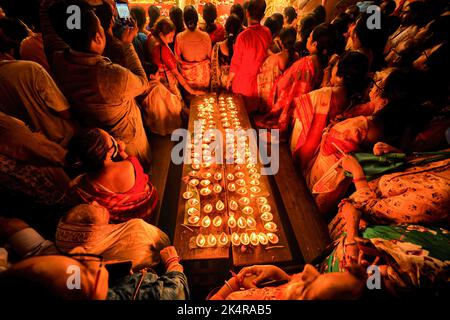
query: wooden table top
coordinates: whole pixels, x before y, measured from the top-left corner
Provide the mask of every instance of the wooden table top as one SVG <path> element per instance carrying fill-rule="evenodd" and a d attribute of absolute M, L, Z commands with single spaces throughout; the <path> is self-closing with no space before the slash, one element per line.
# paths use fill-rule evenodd
<path fill-rule="evenodd" d="M 279 263 L 292 261 L 292 254 L 279 215 L 279 211 L 267 176 L 259 175 L 261 167 L 258 162 L 254 166 L 243 164 L 239 165 L 233 164 L 214 164 L 210 167 L 197 170 L 199 176 L 208 171 L 213 174 L 217 172 L 222 173 L 223 179 L 216 182 L 212 177 L 210 182 L 222 185 L 222 191 L 218 194 L 213 192 L 207 197 L 199 195 L 200 207 L 200 219 L 207 215 L 212 219 L 216 216 L 220 216 L 224 222 L 218 227 L 210 226 L 206 228 L 199 226 L 193 226 L 186 220 L 189 216 L 186 209 L 190 207 L 183 196 L 183 192 L 196 190 L 187 184 L 193 177 L 189 177 L 189 173 L 194 170 L 190 164 L 183 164 L 183 179 L 178 201 L 177 225 L 175 229 L 174 244 L 182 260 L 223 259 L 232 259 L 233 265 L 238 267 L 246 265 Z M 257 236 L 260 232 L 266 234 L 270 232 L 264 228 L 265 221 L 261 220 L 262 204 L 257 204 L 257 200 L 261 197 L 265 197 L 269 206 L 263 209 L 270 210 L 273 216 L 272 222 L 276 224 L 277 228 L 274 232 L 279 238 L 279 243 L 262 245 L 232 245 L 229 241 L 227 246 L 218 246 L 198 248 L 195 244 L 195 238 L 200 233 L 206 235 L 213 234 L 217 235 L 223 232 L 230 236 L 234 233 L 241 235 L 246 232 L 249 236 L 254 232 Z M 226 157 L 225 129 L 221 117 L 225 115 L 219 112 L 217 101 L 218 97 L 214 93 L 205 96 L 197 97 L 192 101 L 188 129 L 191 134 L 194 130 L 194 121 L 198 120 L 198 105 L 203 103 L 204 99 L 213 97 L 215 99 L 214 118 L 216 126 L 223 134 L 223 152 Z M 231 96 L 236 106 L 237 117 L 243 130 L 251 129 L 251 125 L 241 97 L 230 94 L 221 94 L 225 99 Z M 250 217 L 254 218 L 255 226 L 240 228 L 229 228 L 227 222 L 230 215 L 234 216 L 237 222 L 241 216 L 243 221 Z M 228 189 L 230 182 L 238 189 L 243 186 L 236 185 L 237 177 L 233 177 L 236 172 L 240 172 L 244 174 L 245 187 L 241 191 L 248 190 L 244 195 Z M 213 212 L 206 214 L 203 210 L 205 204 L 210 203 L 214 206 L 219 199 L 226 205 L 224 211 L 218 211 L 214 208 Z M 251 206 L 253 212 L 244 214 L 242 209 L 247 206 Z M 229 207 L 232 200 L 240 204 L 233 210 Z M 249 199 L 249 203 L 241 202 L 242 197 Z M 227 174 L 232 174 L 233 180 L 227 178 Z M 257 179 L 250 178 L 256 172 Z M 253 186 L 257 186 L 261 189 L 249 189 Z M 197 192 L 203 187 L 197 185 Z M 197 177 L 201 181 L 202 177 Z"/>

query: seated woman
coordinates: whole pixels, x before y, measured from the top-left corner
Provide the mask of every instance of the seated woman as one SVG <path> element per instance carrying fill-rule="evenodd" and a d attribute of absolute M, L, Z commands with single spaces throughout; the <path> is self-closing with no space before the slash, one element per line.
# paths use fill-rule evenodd
<path fill-rule="evenodd" d="M 283 11 L 284 23 L 284 28 L 292 27 L 293 28 L 297 31 L 297 13 L 294 7 L 290 6 L 286 7 L 285 7 Z"/>
<path fill-rule="evenodd" d="M 295 45 L 295 48 L 300 57 L 303 57 L 309 55 L 309 51 L 306 47 L 309 37 L 313 30 L 317 25 L 316 19 L 311 14 L 304 16 L 300 21 L 299 28 L 297 36 L 297 41 Z"/>
<path fill-rule="evenodd" d="M 409 163 L 407 169 L 397 172 L 385 175 L 369 183 L 366 181 L 363 169 L 355 158 L 349 156 L 343 159 L 342 167 L 352 174 L 355 182 L 356 192 L 351 195 L 347 201 L 360 211 L 364 219 L 377 224 L 395 224 L 408 223 L 435 226 L 439 224 L 449 227 L 450 217 L 448 209 L 450 205 L 450 159 L 425 163 L 421 163 L 423 159 L 414 160 Z M 388 147 L 380 152 L 390 152 Z"/>
<path fill-rule="evenodd" d="M 329 57 L 333 52 L 335 45 L 335 32 L 330 26 L 322 24 L 316 27 L 308 39 L 307 48 L 310 53 L 310 55 L 300 59 L 284 72 L 273 89 L 273 101 L 269 101 L 269 113 L 255 119 L 256 125 L 261 128 L 276 129 L 280 129 L 280 137 L 286 141 L 292 119 L 293 109 L 291 106 L 294 97 L 307 93 L 315 89 L 321 84 L 323 69 L 326 65 Z"/>
<path fill-rule="evenodd" d="M 366 268 L 370 265 L 377 266 L 382 280 L 382 286 L 389 294 L 396 295 L 430 289 L 438 290 L 449 286 L 448 272 L 450 265 L 450 232 L 441 228 L 425 227 L 408 223 L 400 225 L 371 225 L 361 228 L 361 213 L 349 202 L 343 202 L 340 207 L 339 219 L 335 219 L 330 226 L 331 235 L 337 239 L 334 243 L 334 249 L 321 265 L 321 271 L 333 274 L 335 272 L 344 271 L 348 265 L 356 262 Z"/>
<path fill-rule="evenodd" d="M 230 65 L 234 50 L 233 49 L 235 43 L 238 35 L 242 29 L 241 22 L 237 15 L 231 14 L 228 18 L 225 25 L 226 35 L 226 39 L 223 41 L 215 44 L 212 50 L 211 61 L 211 91 L 214 92 L 226 90 L 226 87 L 229 73 Z"/>
<path fill-rule="evenodd" d="M 180 97 L 170 92 L 160 81 L 160 76 L 158 68 L 155 64 L 150 64 L 147 68 L 149 76 L 149 88 L 145 97 L 141 103 L 144 126 L 150 129 L 154 133 L 164 136 L 170 134 L 181 126 L 181 118 L 180 114 L 183 106 L 183 102 Z"/>
<path fill-rule="evenodd" d="M 286 29 L 282 29 L 279 36 L 281 41 L 281 50 L 279 53 L 268 56 L 260 68 L 259 73 L 257 76 L 258 94 L 260 98 L 260 103 L 261 111 L 266 111 L 268 108 L 268 102 L 273 88 L 276 82 L 283 72 L 287 69 L 299 58 L 294 48 L 296 38 L 296 31 L 292 28 L 288 28 Z"/>
<path fill-rule="evenodd" d="M 215 22 L 217 18 L 217 11 L 216 6 L 212 3 L 206 3 L 203 8 L 203 18 L 206 24 L 204 32 L 207 32 L 210 37 L 212 45 L 213 47 L 217 42 L 225 41 L 225 31 L 224 27 L 220 24 Z"/>
<path fill-rule="evenodd" d="M 212 46 L 208 34 L 202 31 L 197 28 L 198 18 L 197 12 L 193 6 L 186 6 L 184 10 L 184 19 L 187 29 L 177 35 L 175 43 L 175 54 L 180 64 L 181 74 L 191 88 L 198 90 L 205 90 L 209 88 L 210 82 L 210 58 Z"/>
<path fill-rule="evenodd" d="M 181 98 L 181 94 L 178 87 L 178 82 L 189 94 L 201 94 L 204 92 L 193 90 L 178 70 L 177 65 L 177 61 L 174 54 L 168 46 L 173 40 L 175 32 L 175 26 L 169 19 L 163 18 L 157 22 L 155 28 L 154 26 L 152 41 L 148 41 L 148 46 L 152 60 L 158 67 L 162 83 L 174 94 Z"/>
<path fill-rule="evenodd" d="M 68 253 L 76 247 L 82 247 L 88 252 L 92 254 L 102 255 L 106 262 L 118 262 L 131 261 L 131 266 L 134 271 L 138 271 L 144 268 L 150 267 L 154 267 L 159 264 L 160 260 L 159 251 L 170 244 L 168 236 L 162 231 L 156 227 L 140 219 L 132 219 L 126 222 L 118 224 L 109 224 L 109 220 L 110 216 L 108 210 L 94 202 L 91 204 L 85 204 L 79 205 L 70 210 L 59 222 L 56 232 L 55 241 L 56 246 L 62 253 Z"/>
<path fill-rule="evenodd" d="M 320 143 L 323 131 L 328 125 L 333 120 L 347 109 L 351 109 L 355 104 L 361 100 L 368 82 L 368 58 L 363 54 L 355 51 L 344 54 L 332 68 L 331 82 L 331 86 L 318 89 L 294 99 L 295 108 L 294 115 L 294 125 L 290 143 L 291 151 L 295 160 L 299 162 L 302 169 L 306 166 L 314 155 Z"/>
<path fill-rule="evenodd" d="M 323 300 L 355 300 L 361 297 L 364 291 L 365 280 L 363 272 L 360 268 L 351 269 L 347 272 L 337 272 L 325 274 L 320 274 L 318 270 L 311 265 L 307 264 L 302 272 L 290 276 L 278 267 L 271 265 L 256 265 L 244 268 L 235 276 L 228 280 L 222 288 L 209 299 L 214 300 Z M 286 283 L 278 286 L 270 285 L 265 287 L 261 287 L 263 283 L 269 281 L 281 281 Z"/>
<path fill-rule="evenodd" d="M 72 191 L 81 203 L 90 203 L 95 201 L 110 211 L 110 220 L 115 223 L 127 221 L 132 218 L 138 218 L 149 219 L 158 201 L 158 195 L 157 191 L 150 182 L 141 165 L 136 157 L 128 156 L 125 151 L 125 143 L 117 141 L 105 131 L 97 128 L 82 132 L 70 141 L 68 159 L 73 163 L 81 163 L 82 167 L 87 173 L 79 176 L 72 182 Z"/>
<path fill-rule="evenodd" d="M 274 17 L 270 15 L 265 21 L 263 25 L 269 29 L 272 36 L 272 41 L 269 47 L 269 54 L 275 54 L 280 52 L 281 50 L 281 42 L 279 36 L 279 34 L 282 28 L 282 24 L 278 23 Z"/>

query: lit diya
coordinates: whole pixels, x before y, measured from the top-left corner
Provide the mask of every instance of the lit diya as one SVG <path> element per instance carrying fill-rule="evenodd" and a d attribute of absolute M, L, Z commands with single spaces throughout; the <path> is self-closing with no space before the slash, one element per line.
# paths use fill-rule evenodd
<path fill-rule="evenodd" d="M 212 165 L 211 164 L 210 162 L 203 162 L 202 164 L 201 162 L 201 167 L 204 168 L 208 168 Z"/>
<path fill-rule="evenodd" d="M 187 219 L 189 223 L 190 224 L 194 225 L 198 223 L 200 221 L 200 217 L 196 215 L 192 215 L 194 216 L 187 217 L 189 218 Z"/>
<path fill-rule="evenodd" d="M 191 206 L 193 207 L 199 205 L 200 202 L 196 199 L 194 198 L 192 198 L 187 201 L 190 207 Z"/>
<path fill-rule="evenodd" d="M 273 222 L 266 222 L 268 223 L 264 224 L 264 228 L 269 231 L 274 232 L 277 230 L 277 225 Z"/>
<path fill-rule="evenodd" d="M 241 179 L 245 177 L 245 174 L 242 172 L 236 172 L 235 175 L 237 178 Z"/>
<path fill-rule="evenodd" d="M 193 207 L 190 208 L 189 207 L 187 211 L 188 215 L 200 215 L 200 214 L 199 210 Z"/>
<path fill-rule="evenodd" d="M 223 232 L 219 235 L 218 240 L 218 244 L 222 246 L 224 246 L 228 244 L 229 238 L 228 240 L 228 235 L 224 232 Z"/>
<path fill-rule="evenodd" d="M 256 186 L 260 185 L 260 181 L 257 179 L 252 179 L 250 182 L 250 183 L 252 186 Z"/>
<path fill-rule="evenodd" d="M 234 231 L 231 236 L 231 241 L 234 246 L 239 246 L 241 242 L 240 239 L 239 234 L 235 233 Z"/>
<path fill-rule="evenodd" d="M 247 214 L 245 215 L 249 215 L 253 213 L 254 211 L 252 207 L 251 206 L 247 206 L 242 209 L 242 213 Z"/>
<path fill-rule="evenodd" d="M 209 214 L 210 213 L 212 212 L 213 208 L 212 204 L 206 204 L 203 209 L 204 212 Z"/>
<path fill-rule="evenodd" d="M 266 212 L 270 212 L 271 210 L 271 206 L 267 204 L 265 204 L 261 206 L 260 211 L 262 213 Z"/>
<path fill-rule="evenodd" d="M 261 188 L 256 186 L 252 186 L 250 189 L 250 190 L 252 193 L 256 194 L 261 192 Z"/>
<path fill-rule="evenodd" d="M 200 193 L 202 196 L 206 196 L 210 194 L 211 194 L 212 190 L 211 192 L 211 189 L 206 187 L 207 188 L 202 188 L 200 191 Z"/>
<path fill-rule="evenodd" d="M 250 235 L 250 243 L 255 246 L 259 244 L 259 239 L 258 235 L 254 232 L 253 231 Z"/>
<path fill-rule="evenodd" d="M 247 194 L 247 189 L 246 187 L 242 187 L 238 189 L 237 192 L 239 194 L 243 195 Z"/>
<path fill-rule="evenodd" d="M 249 165 L 248 163 L 246 167 L 248 168 L 246 169 L 252 169 L 256 167 L 256 165 L 254 164 L 249 163 Z"/>
<path fill-rule="evenodd" d="M 262 221 L 268 222 L 273 220 L 273 216 L 272 213 L 268 212 L 263 212 L 265 213 L 262 213 L 260 217 Z"/>
<path fill-rule="evenodd" d="M 237 181 L 236 179 L 236 184 L 241 187 L 245 186 L 246 183 L 244 179 L 238 179 Z"/>
<path fill-rule="evenodd" d="M 236 226 L 236 218 L 235 220 L 234 216 L 230 216 L 228 220 L 228 227 L 233 228 L 237 227 Z"/>
<path fill-rule="evenodd" d="M 222 173 L 220 172 L 216 172 L 214 175 L 214 179 L 218 181 L 222 179 Z"/>
<path fill-rule="evenodd" d="M 257 173 L 257 169 L 253 168 L 254 169 L 249 169 L 248 171 L 250 175 L 256 174 Z"/>
<path fill-rule="evenodd" d="M 215 206 L 218 211 L 220 211 L 224 210 L 225 206 L 226 205 L 222 202 L 224 201 L 218 200 Z"/>
<path fill-rule="evenodd" d="M 220 184 L 214 184 L 213 191 L 216 193 L 220 193 L 222 190 L 222 186 L 221 188 Z"/>
<path fill-rule="evenodd" d="M 197 179 L 192 179 L 189 181 L 189 185 L 193 186 L 194 187 L 198 185 L 199 184 L 199 180 Z"/>
<path fill-rule="evenodd" d="M 209 234 L 207 238 L 207 242 L 208 246 L 215 246 L 217 244 L 217 240 L 215 236 L 213 234 Z"/>
<path fill-rule="evenodd" d="M 188 199 L 192 198 L 194 194 L 194 193 L 190 191 L 187 191 L 183 193 L 183 198 L 187 200 Z"/>
<path fill-rule="evenodd" d="M 211 224 L 211 220 L 209 216 L 204 216 L 201 222 L 201 225 L 206 228 L 210 226 Z"/>
<path fill-rule="evenodd" d="M 234 200 L 230 200 L 229 202 L 229 206 L 231 210 L 237 210 L 238 208 L 238 203 Z"/>
<path fill-rule="evenodd" d="M 208 179 L 213 175 L 209 172 L 205 172 L 203 173 L 202 173 L 201 177 L 204 179 Z"/>
<path fill-rule="evenodd" d="M 196 238 L 196 245 L 199 247 L 204 247 L 206 243 L 206 239 L 204 235 L 202 234 L 198 234 Z"/>
<path fill-rule="evenodd" d="M 229 183 L 227 187 L 230 192 L 232 192 L 236 191 L 236 185 L 233 183 Z"/>
<path fill-rule="evenodd" d="M 227 179 L 230 181 L 233 181 L 235 177 L 234 176 L 232 173 L 230 173 L 227 175 Z"/>
<path fill-rule="evenodd" d="M 247 197 L 243 197 L 239 199 L 239 203 L 244 206 L 248 205 L 250 203 L 250 199 Z"/>
<path fill-rule="evenodd" d="M 256 202 L 257 202 L 258 205 L 263 205 L 267 203 L 268 202 L 267 198 L 263 197 L 258 197 Z"/>
<path fill-rule="evenodd" d="M 260 232 L 258 235 L 259 241 L 260 244 L 264 245 L 268 244 L 268 238 L 265 233 Z"/>
<path fill-rule="evenodd" d="M 240 242 L 244 245 L 248 245 L 250 242 L 250 238 L 247 233 L 242 233 L 240 236 Z"/>
<path fill-rule="evenodd" d="M 197 170 L 201 169 L 200 168 L 200 164 L 196 163 L 194 163 L 191 165 L 192 169 Z"/>
<path fill-rule="evenodd" d="M 254 229 L 256 226 L 256 220 L 252 217 L 248 217 L 246 223 L 247 221 L 247 227 L 250 229 Z"/>
<path fill-rule="evenodd" d="M 193 170 L 189 172 L 189 176 L 193 177 L 197 177 L 198 173 L 198 171 Z"/>
<path fill-rule="evenodd" d="M 216 218 L 215 216 L 212 222 L 213 226 L 217 227 L 221 226 L 222 222 L 222 218 L 220 216 L 216 216 Z"/>
<path fill-rule="evenodd" d="M 266 234 L 268 239 L 270 243 L 275 244 L 277 244 L 279 241 L 279 239 L 277 235 L 273 233 L 268 233 Z"/>
<path fill-rule="evenodd" d="M 238 227 L 242 229 L 246 228 L 247 224 L 246 219 L 244 217 L 240 217 L 237 221 L 237 223 Z"/>

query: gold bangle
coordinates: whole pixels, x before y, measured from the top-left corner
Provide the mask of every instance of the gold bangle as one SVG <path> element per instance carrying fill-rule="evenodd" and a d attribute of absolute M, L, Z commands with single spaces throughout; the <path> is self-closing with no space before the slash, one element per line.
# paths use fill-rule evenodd
<path fill-rule="evenodd" d="M 228 286 L 233 293 L 235 291 L 232 287 L 228 282 L 226 279 L 225 281 L 224 281 L 227 286 Z"/>

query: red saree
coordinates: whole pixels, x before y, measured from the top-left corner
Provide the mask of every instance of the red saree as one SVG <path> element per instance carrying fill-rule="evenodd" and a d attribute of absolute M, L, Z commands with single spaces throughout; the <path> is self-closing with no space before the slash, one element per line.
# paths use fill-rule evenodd
<path fill-rule="evenodd" d="M 91 203 L 95 201 L 100 205 L 108 209 L 110 213 L 110 221 L 114 223 L 124 222 L 132 218 L 148 219 L 151 215 L 157 204 L 158 200 L 158 193 L 154 186 L 150 183 L 147 175 L 144 171 L 137 158 L 133 157 L 129 157 L 125 159 L 133 164 L 135 171 L 135 184 L 133 188 L 126 192 L 122 193 L 113 192 L 100 184 L 89 180 L 86 175 L 79 176 L 75 181 L 74 191 L 84 203 Z"/>
<path fill-rule="evenodd" d="M 293 111 L 293 106 L 292 102 L 294 97 L 298 97 L 313 90 L 321 83 L 322 72 L 316 69 L 311 56 L 307 56 L 295 62 L 278 80 L 273 90 L 275 90 L 272 95 L 274 104 L 270 105 L 269 101 L 270 112 L 266 115 L 255 120 L 256 125 L 261 128 L 276 129 L 280 129 L 280 137 L 286 139 L 289 128 L 292 121 Z"/>

